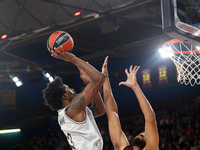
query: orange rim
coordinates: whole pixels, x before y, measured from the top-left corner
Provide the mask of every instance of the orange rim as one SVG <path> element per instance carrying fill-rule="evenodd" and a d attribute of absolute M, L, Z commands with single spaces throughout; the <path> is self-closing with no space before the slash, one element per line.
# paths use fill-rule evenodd
<path fill-rule="evenodd" d="M 182 52 L 178 51 L 173 51 L 174 54 L 182 54 L 180 53 L 184 54 L 197 53 L 199 54 L 200 52 L 200 50 L 191 50 L 189 51 L 180 51 Z M 179 43 L 183 43 L 183 41 L 177 39 L 174 39 L 170 40 L 166 42 L 162 45 L 162 46 L 164 49 L 166 45 L 170 44 Z"/>
<path fill-rule="evenodd" d="M 200 52 L 200 50 L 192 50 L 190 51 L 180 51 L 182 52 L 178 51 L 173 51 L 174 54 L 184 54 L 197 53 L 199 54 Z"/>
<path fill-rule="evenodd" d="M 172 39 L 174 40 L 170 40 L 166 42 L 162 45 L 163 49 L 166 45 L 170 44 L 179 43 L 183 43 L 183 41 L 176 39 Z"/>

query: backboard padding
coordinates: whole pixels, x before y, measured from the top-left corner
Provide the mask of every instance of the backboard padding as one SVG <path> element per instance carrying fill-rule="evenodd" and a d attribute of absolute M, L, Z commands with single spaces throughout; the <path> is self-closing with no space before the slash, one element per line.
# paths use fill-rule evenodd
<path fill-rule="evenodd" d="M 165 34 L 169 35 L 170 37 L 175 38 L 190 44 L 192 45 L 199 46 L 200 44 L 200 29 L 198 29 L 198 28 L 188 24 L 180 21 L 180 19 L 177 14 L 177 1 L 175 0 L 161 0 L 161 4 L 162 22 L 162 28 Z"/>

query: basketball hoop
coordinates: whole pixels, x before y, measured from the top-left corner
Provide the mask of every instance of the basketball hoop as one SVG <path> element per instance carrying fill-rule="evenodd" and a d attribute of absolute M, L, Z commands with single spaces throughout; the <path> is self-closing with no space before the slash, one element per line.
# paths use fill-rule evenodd
<path fill-rule="evenodd" d="M 170 54 L 169 56 L 174 63 L 176 67 L 178 75 L 177 77 L 177 81 L 182 84 L 188 85 L 189 84 L 192 86 L 196 85 L 195 84 L 199 85 L 200 83 L 200 49 L 198 49 L 194 46 L 184 42 L 177 39 L 174 39 L 166 42 L 162 45 L 162 49 L 166 52 Z"/>

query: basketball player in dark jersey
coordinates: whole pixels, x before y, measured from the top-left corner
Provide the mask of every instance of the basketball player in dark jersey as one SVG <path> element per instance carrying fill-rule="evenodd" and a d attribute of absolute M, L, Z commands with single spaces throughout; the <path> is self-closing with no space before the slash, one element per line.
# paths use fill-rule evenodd
<path fill-rule="evenodd" d="M 138 66 L 132 67 L 132 65 L 130 66 L 129 71 L 126 68 L 125 72 L 127 76 L 127 80 L 124 82 L 120 82 L 119 85 L 124 85 L 131 88 L 134 92 L 137 98 L 144 116 L 145 120 L 145 131 L 141 133 L 135 137 L 130 145 L 126 137 L 126 136 L 122 130 L 118 114 L 118 107 L 115 101 L 110 84 L 107 68 L 108 57 L 106 57 L 104 63 L 102 67 L 102 73 L 104 73 L 106 77 L 103 86 L 104 100 L 106 112 L 108 119 L 109 132 L 111 140 L 115 150 L 158 150 L 159 138 L 157 127 L 156 117 L 154 112 L 150 104 L 144 95 L 137 82 L 137 80 L 136 75 L 140 67 Z"/>

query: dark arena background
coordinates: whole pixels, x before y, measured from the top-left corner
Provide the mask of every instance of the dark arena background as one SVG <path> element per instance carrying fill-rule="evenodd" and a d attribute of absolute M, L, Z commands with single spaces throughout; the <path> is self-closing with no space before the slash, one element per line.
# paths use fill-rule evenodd
<path fill-rule="evenodd" d="M 44 100 L 42 96 L 42 91 L 46 86 L 49 81 L 45 74 L 48 73 L 53 77 L 57 75 L 61 76 L 64 82 L 71 87 L 78 93 L 86 86 L 80 78 L 78 69 L 72 64 L 53 58 L 47 50 L 46 43 L 49 36 L 55 31 L 66 31 L 73 37 L 74 43 L 74 47 L 72 53 L 91 64 L 100 71 L 105 57 L 109 55 L 108 66 L 113 93 L 119 108 L 119 114 L 123 130 L 130 142 L 137 133 L 136 132 L 142 129 L 144 121 L 138 102 L 133 92 L 124 86 L 118 86 L 119 82 L 127 79 L 124 70 L 131 65 L 137 65 L 141 66 L 137 74 L 138 82 L 153 108 L 156 114 L 160 141 L 159 146 L 160 150 L 200 149 L 200 85 L 196 84 L 194 86 L 182 84 L 177 81 L 177 70 L 174 64 L 170 58 L 162 58 L 158 50 L 161 48 L 163 43 L 173 38 L 163 30 L 163 24 L 161 0 L 103 0 L 99 1 L 95 0 L 79 0 L 75 1 L 63 0 L 0 0 L 0 65 L 0 130 L 13 129 L 21 129 L 21 131 L 14 133 L 0 134 L 0 150 L 28 150 L 32 149 L 43 150 L 70 150 L 66 138 L 61 131 L 57 121 L 57 112 L 52 112 L 48 107 L 44 105 Z M 178 7 L 177 11 L 180 21 L 191 26 L 195 24 L 198 30 L 200 26 L 200 0 L 177 0 Z M 113 147 L 109 137 L 106 114 L 96 120 L 102 135 L 104 142 L 104 150 L 111 150 Z M 21 81 L 22 85 L 18 87 L 12 79 L 15 75 Z M 185 38 L 187 39 L 187 33 L 182 33 Z M 195 41 L 200 39 L 198 34 Z M 80 12 L 78 16 L 74 14 Z"/>

